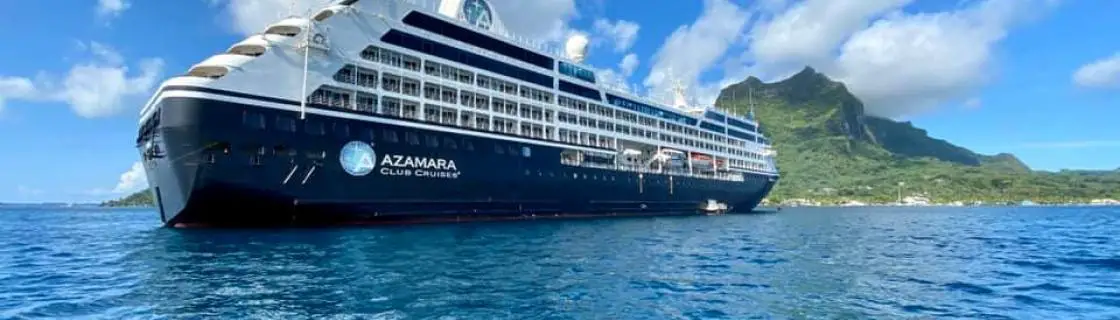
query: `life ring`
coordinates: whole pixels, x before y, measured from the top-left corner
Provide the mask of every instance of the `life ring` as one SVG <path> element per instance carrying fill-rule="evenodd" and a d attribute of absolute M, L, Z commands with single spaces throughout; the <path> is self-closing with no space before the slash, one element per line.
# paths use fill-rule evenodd
<path fill-rule="evenodd" d="M 326 40 L 325 36 L 321 34 L 315 34 L 312 39 L 313 43 L 323 45 L 321 44 L 325 44 Z"/>

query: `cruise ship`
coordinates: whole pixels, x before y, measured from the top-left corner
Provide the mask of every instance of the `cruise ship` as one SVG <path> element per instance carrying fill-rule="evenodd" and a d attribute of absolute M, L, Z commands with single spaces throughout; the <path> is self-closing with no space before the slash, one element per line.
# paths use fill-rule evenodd
<path fill-rule="evenodd" d="M 136 141 L 161 220 L 166 227 L 271 227 L 672 215 L 704 215 L 752 211 L 780 179 L 772 147 L 751 114 L 734 114 L 713 106 L 693 106 L 680 88 L 665 103 L 604 84 L 593 68 L 585 64 L 589 39 L 575 35 L 554 51 L 508 32 L 492 4 L 484 0 L 337 0 L 304 14 L 278 19 L 263 30 L 192 66 L 183 74 L 166 80 L 141 110 Z"/>

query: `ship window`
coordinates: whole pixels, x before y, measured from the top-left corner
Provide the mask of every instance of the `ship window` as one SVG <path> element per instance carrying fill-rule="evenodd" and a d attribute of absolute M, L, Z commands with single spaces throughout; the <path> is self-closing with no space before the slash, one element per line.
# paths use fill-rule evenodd
<path fill-rule="evenodd" d="M 322 122 L 311 120 L 305 121 L 305 131 L 310 134 L 315 135 L 321 135 L 325 134 L 325 130 L 324 125 Z"/>
<path fill-rule="evenodd" d="M 590 99 L 596 101 L 601 101 L 602 99 L 599 91 L 579 85 L 574 84 L 560 79 L 558 88 L 562 91 L 575 95 Z"/>
<path fill-rule="evenodd" d="M 727 123 L 735 127 L 741 128 L 751 132 L 755 132 L 756 131 L 756 127 L 755 126 L 745 122 L 738 120 L 734 118 L 727 118 Z"/>
<path fill-rule="evenodd" d="M 549 76 L 505 63 L 494 59 L 476 54 L 441 43 L 426 39 L 396 30 L 391 30 L 380 39 L 384 42 L 443 58 L 449 60 L 478 68 L 545 87 L 553 88 L 553 78 Z M 549 63 L 549 69 L 551 69 L 551 63 Z"/>
<path fill-rule="evenodd" d="M 595 83 L 596 81 L 594 73 L 590 71 L 575 65 L 562 61 L 558 62 L 558 68 L 559 72 L 565 75 L 592 83 Z"/>
<path fill-rule="evenodd" d="M 522 155 L 527 158 L 531 157 L 531 148 L 527 146 L 523 146 L 522 149 Z"/>
<path fill-rule="evenodd" d="M 400 142 L 396 132 L 391 130 L 384 130 L 382 139 L 387 142 L 394 143 Z"/>
<path fill-rule="evenodd" d="M 553 66 L 553 59 L 541 54 L 536 53 L 506 42 L 467 29 L 425 14 L 417 12 L 412 12 L 403 19 L 403 23 L 438 34 L 469 44 L 515 59 L 550 70 Z"/>
<path fill-rule="evenodd" d="M 274 25 L 265 31 L 266 34 L 270 34 L 288 36 L 290 37 L 298 34 L 302 31 L 300 26 L 290 25 Z"/>
<path fill-rule="evenodd" d="M 500 154 L 504 154 L 504 150 L 503 146 L 499 144 L 495 144 L 494 147 L 495 153 Z"/>
<path fill-rule="evenodd" d="M 445 138 L 444 141 L 443 145 L 450 149 L 457 149 L 458 147 L 455 140 L 451 138 Z"/>
<path fill-rule="evenodd" d="M 438 148 L 439 146 L 439 138 L 433 135 L 426 135 L 425 138 L 426 146 L 434 148 Z"/>
<path fill-rule="evenodd" d="M 416 133 L 412 132 L 406 132 L 405 135 L 405 139 L 407 143 L 414 145 L 419 145 L 420 143 L 419 137 Z"/>
<path fill-rule="evenodd" d="M 508 154 L 512 156 L 516 156 L 518 153 L 516 148 L 512 145 L 508 146 Z"/>
<path fill-rule="evenodd" d="M 366 139 L 370 141 L 374 141 L 376 137 L 375 133 L 373 129 L 368 129 L 368 128 L 362 130 L 362 138 Z"/>
<path fill-rule="evenodd" d="M 344 123 L 335 123 L 334 122 L 333 127 L 334 134 L 340 137 L 345 138 L 349 137 L 350 131 L 350 129 L 348 125 Z"/>
<path fill-rule="evenodd" d="M 258 129 L 264 129 L 266 124 L 265 117 L 261 114 L 253 112 L 245 111 L 243 114 L 243 124 L 249 128 Z"/>
<path fill-rule="evenodd" d="M 297 131 L 296 127 L 297 127 L 296 121 L 292 118 L 284 116 L 276 116 L 276 127 L 281 131 L 289 132 L 293 132 Z"/>
<path fill-rule="evenodd" d="M 473 151 L 474 149 L 474 147 L 473 142 L 465 138 L 464 137 L 463 144 L 464 148 L 469 151 Z"/>

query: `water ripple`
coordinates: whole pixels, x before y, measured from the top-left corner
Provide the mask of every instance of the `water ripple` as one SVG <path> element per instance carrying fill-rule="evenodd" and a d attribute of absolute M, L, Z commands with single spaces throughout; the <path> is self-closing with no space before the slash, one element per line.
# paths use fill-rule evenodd
<path fill-rule="evenodd" d="M 1119 246 L 1112 237 L 1120 232 L 1120 210 L 1105 208 L 846 208 L 842 209 L 793 209 L 771 214 L 701 217 L 504 223 L 314 230 L 235 231 L 169 230 L 156 227 L 156 214 L 145 210 L 0 210 L 0 318 L 39 318 L 436 319 L 871 319 L 921 318 L 1050 319 L 1114 317 L 1120 309 Z"/>

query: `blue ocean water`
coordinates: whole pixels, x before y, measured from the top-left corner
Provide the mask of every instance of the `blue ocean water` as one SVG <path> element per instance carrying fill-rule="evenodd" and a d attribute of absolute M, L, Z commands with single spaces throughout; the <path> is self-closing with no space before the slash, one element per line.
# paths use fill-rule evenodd
<path fill-rule="evenodd" d="M 303 230 L 171 230 L 158 227 L 158 214 L 149 210 L 71 209 L 0 209 L 0 319 L 67 318 L 398 319 L 891 319 L 903 318 L 1036 319 L 1120 319 L 1120 208 L 1025 208 L 877 208 L 787 209 L 777 213 L 699 217 L 551 221 Z"/>

